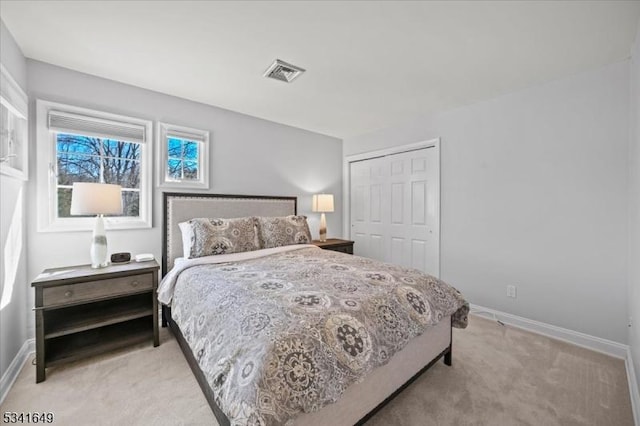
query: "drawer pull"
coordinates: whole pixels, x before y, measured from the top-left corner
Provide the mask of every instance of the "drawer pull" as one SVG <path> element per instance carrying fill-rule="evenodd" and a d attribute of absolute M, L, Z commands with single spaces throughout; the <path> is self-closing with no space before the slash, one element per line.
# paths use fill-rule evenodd
<path fill-rule="evenodd" d="M 69 298 L 70 297 L 74 294 L 73 293 L 71 290 L 69 290 L 64 293 L 65 297 Z"/>
<path fill-rule="evenodd" d="M 135 280 L 136 281 L 132 281 L 131 284 L 132 287 L 137 287 L 139 285 L 139 281 Z"/>

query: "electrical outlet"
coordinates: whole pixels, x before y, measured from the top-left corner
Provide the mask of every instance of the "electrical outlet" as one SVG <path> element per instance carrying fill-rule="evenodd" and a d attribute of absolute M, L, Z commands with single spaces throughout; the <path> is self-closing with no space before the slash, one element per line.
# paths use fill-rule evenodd
<path fill-rule="evenodd" d="M 507 297 L 514 298 L 518 297 L 517 296 L 517 293 L 516 286 L 512 285 L 508 285 L 507 288 Z"/>

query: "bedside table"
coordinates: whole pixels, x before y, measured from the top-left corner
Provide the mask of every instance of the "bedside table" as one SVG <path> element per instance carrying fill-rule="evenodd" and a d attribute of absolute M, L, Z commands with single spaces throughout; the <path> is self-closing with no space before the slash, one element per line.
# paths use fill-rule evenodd
<path fill-rule="evenodd" d="M 336 251 L 349 254 L 353 254 L 353 249 L 354 241 L 339 239 L 328 239 L 324 242 L 317 240 L 313 240 L 311 243 L 323 249 L 328 250 Z"/>
<path fill-rule="evenodd" d="M 96 269 L 86 265 L 47 269 L 32 282 L 35 292 L 36 342 L 36 383 L 45 381 L 47 367 L 106 352 L 114 349 L 152 339 L 155 347 L 159 345 L 157 290 L 159 264 L 155 260 L 146 262 L 135 262 Z"/>

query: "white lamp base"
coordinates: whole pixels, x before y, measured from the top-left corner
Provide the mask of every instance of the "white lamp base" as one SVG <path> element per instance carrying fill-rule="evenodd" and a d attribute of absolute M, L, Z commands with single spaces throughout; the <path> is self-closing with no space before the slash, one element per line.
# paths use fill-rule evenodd
<path fill-rule="evenodd" d="M 103 215 L 96 215 L 96 220 L 93 232 L 91 248 L 90 250 L 92 263 L 91 267 L 95 269 L 102 268 L 108 266 L 107 255 L 107 242 L 104 224 Z"/>
<path fill-rule="evenodd" d="M 325 242 L 326 240 L 327 229 L 325 213 L 321 213 L 320 226 L 319 232 L 320 238 L 318 239 L 322 242 Z"/>

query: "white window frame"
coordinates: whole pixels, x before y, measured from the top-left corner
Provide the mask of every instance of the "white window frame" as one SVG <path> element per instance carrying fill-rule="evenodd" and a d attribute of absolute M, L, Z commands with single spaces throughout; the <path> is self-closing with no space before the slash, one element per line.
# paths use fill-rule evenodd
<path fill-rule="evenodd" d="M 191 128 L 167 123 L 159 122 L 157 134 L 158 135 L 157 148 L 157 162 L 156 166 L 157 170 L 158 186 L 166 188 L 180 188 L 209 189 L 209 147 L 210 135 L 209 131 Z M 199 143 L 198 156 L 198 162 L 199 180 L 177 180 L 169 179 L 167 175 L 168 151 L 168 135 L 173 134 L 185 139 L 195 141 Z"/>
<path fill-rule="evenodd" d="M 22 180 L 28 181 L 28 98 L 26 94 L 4 66 L 0 63 L 0 103 L 14 116 L 14 120 L 24 120 L 24 125 L 20 132 L 15 137 L 19 138 L 21 142 L 19 147 L 16 151 L 8 153 L 12 157 L 0 158 L 0 173 L 6 175 Z M 0 129 L 0 131 L 8 131 L 16 129 Z"/>
<path fill-rule="evenodd" d="M 135 118 L 74 106 L 37 99 L 36 103 L 37 189 L 37 218 L 38 232 L 56 232 L 92 230 L 95 223 L 95 218 L 77 217 L 61 218 L 57 216 L 57 177 L 55 171 L 57 167 L 56 146 L 56 132 L 49 129 L 48 122 L 49 111 L 53 110 L 62 112 L 87 116 L 101 120 L 111 120 L 145 127 L 145 141 L 141 143 L 140 166 L 140 217 L 105 217 L 105 229 L 135 229 L 152 227 L 152 201 L 153 183 L 152 168 L 153 164 L 152 145 L 152 121 Z"/>

